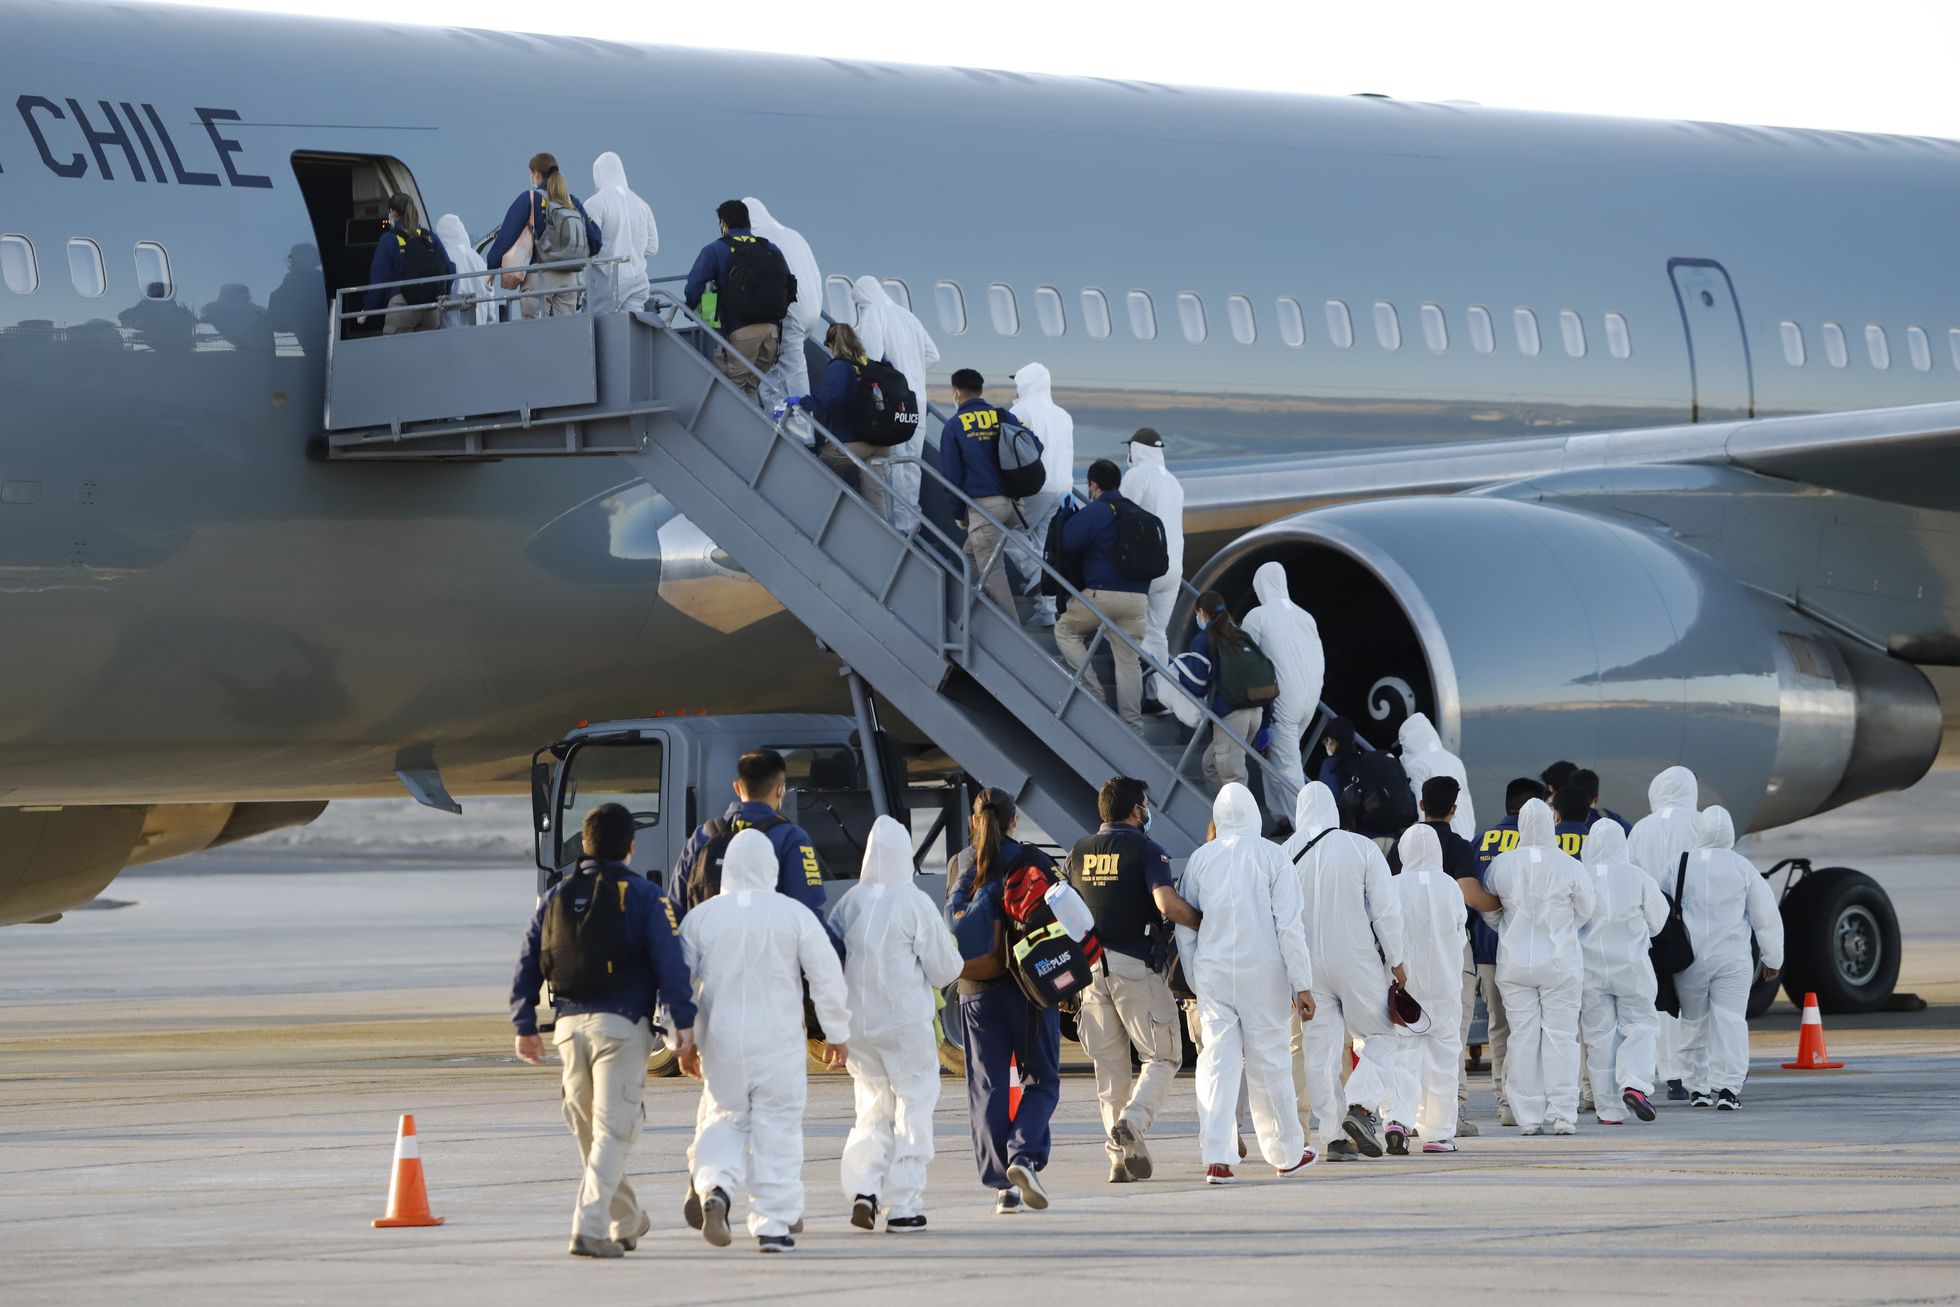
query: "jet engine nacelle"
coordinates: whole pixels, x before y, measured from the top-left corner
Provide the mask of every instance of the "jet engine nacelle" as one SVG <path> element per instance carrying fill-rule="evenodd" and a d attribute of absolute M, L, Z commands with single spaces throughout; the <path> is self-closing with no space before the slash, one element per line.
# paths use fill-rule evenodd
<path fill-rule="evenodd" d="M 1386 500 L 1317 509 L 1249 532 L 1215 555 L 1197 577 L 1198 587 L 1220 590 L 1241 614 L 1252 604 L 1253 571 L 1270 560 L 1286 567 L 1293 596 L 1318 622 L 1329 668 L 1323 698 L 1376 744 L 1388 743 L 1409 712 L 1425 711 L 1465 761 L 1481 820 L 1501 814 L 1504 786 L 1514 776 L 1535 776 L 1554 760 L 1571 759 L 1600 772 L 1605 804 L 1633 816 L 1645 812 L 1647 784 L 1660 768 L 1681 762 L 1698 774 L 1702 802 L 1727 805 L 1741 830 L 1779 825 L 1861 797 L 1910 785 L 1929 769 L 1939 746 L 1942 713 L 1934 690 L 1918 669 L 1828 631 L 1775 598 L 1744 588 L 1702 556 L 1655 529 L 1557 507 L 1485 497 Z"/>

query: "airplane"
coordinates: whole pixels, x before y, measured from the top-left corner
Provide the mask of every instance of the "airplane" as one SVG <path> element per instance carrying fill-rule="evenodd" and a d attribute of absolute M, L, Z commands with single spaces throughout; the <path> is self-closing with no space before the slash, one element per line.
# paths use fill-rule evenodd
<path fill-rule="evenodd" d="M 1003 379 L 1039 359 L 1076 420 L 1078 458 L 1114 456 L 1139 424 L 1161 428 L 1188 495 L 1188 567 L 1241 602 L 1256 564 L 1278 559 L 1328 642 L 1328 697 L 1381 744 L 1408 710 L 1428 710 L 1463 754 L 1487 814 L 1508 778 L 1569 756 L 1600 771 L 1612 806 L 1637 816 L 1655 771 L 1685 761 L 1746 829 L 1765 829 L 1918 780 L 1936 760 L 1945 718 L 1929 671 L 1959 665 L 1960 307 L 1949 290 L 1960 144 L 1941 140 L 1235 91 L 69 0 L 7 0 L 1 64 L 16 100 L 0 118 L 0 876 L 0 922 L 45 920 L 96 895 L 120 870 L 312 820 L 329 800 L 400 794 L 401 776 L 434 773 L 459 797 L 524 792 L 532 750 L 582 721 L 685 711 L 834 711 L 843 697 L 833 661 L 669 503 L 607 459 L 488 462 L 467 467 L 337 465 L 317 459 L 331 293 L 364 283 L 391 191 L 487 234 L 526 184 L 529 155 L 553 150 L 579 193 L 594 156 L 615 149 L 664 228 L 655 277 L 684 273 L 723 199 L 756 194 L 814 245 L 832 314 L 849 319 L 849 278 L 878 275 L 938 337 L 937 387 L 960 365 Z M 1880 886 L 1853 872 L 1813 875 L 1802 945 L 1830 958 L 1839 1005 L 1881 1002 L 1898 970 L 1897 922 Z"/>

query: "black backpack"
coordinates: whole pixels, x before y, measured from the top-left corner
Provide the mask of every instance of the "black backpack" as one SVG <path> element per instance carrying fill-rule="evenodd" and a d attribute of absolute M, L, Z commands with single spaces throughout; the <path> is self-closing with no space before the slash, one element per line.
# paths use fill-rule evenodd
<path fill-rule="evenodd" d="M 403 254 L 403 279 L 440 278 L 450 273 L 431 236 L 425 229 L 418 229 L 406 236 L 395 233 Z M 435 303 L 448 287 L 446 283 L 432 281 L 400 288 L 400 293 L 407 304 L 425 306 Z"/>
<path fill-rule="evenodd" d="M 1675 979 L 1678 973 L 1687 969 L 1695 961 L 1695 951 L 1685 923 L 1682 904 L 1685 891 L 1685 874 L 1690 854 L 1684 851 L 1678 864 L 1676 891 L 1670 896 L 1662 892 L 1668 903 L 1668 914 L 1660 932 L 1654 935 L 1650 944 L 1650 957 L 1657 980 L 1656 1010 L 1676 1016 L 1680 1015 L 1680 1001 Z"/>
<path fill-rule="evenodd" d="M 546 906 L 541 935 L 541 967 L 555 997 L 578 1001 L 603 999 L 615 990 L 624 971 L 637 959 L 629 940 L 626 913 L 629 877 L 601 868 L 589 873 L 581 870 L 560 884 Z"/>
<path fill-rule="evenodd" d="M 1212 641 L 1217 670 L 1217 687 L 1228 707 L 1235 709 L 1261 707 L 1278 699 L 1277 672 L 1272 662 L 1249 636 L 1242 635 L 1235 639 L 1221 637 Z"/>
<path fill-rule="evenodd" d="M 1168 542 L 1164 525 L 1158 517 L 1128 499 L 1112 500 L 1116 518 L 1116 539 L 1115 564 L 1120 575 L 1132 581 L 1153 582 L 1169 572 Z"/>
<path fill-rule="evenodd" d="M 1012 419 L 1009 411 L 996 409 L 998 424 L 995 431 L 994 457 L 999 479 L 1006 497 L 1017 500 L 1041 493 L 1047 481 L 1047 471 L 1042 461 L 1043 443 L 1031 429 Z"/>
<path fill-rule="evenodd" d="M 1416 802 L 1405 772 L 1398 759 L 1380 750 L 1359 752 L 1351 761 L 1349 775 L 1340 797 L 1340 806 L 1353 817 L 1356 832 L 1370 836 L 1397 837 L 1417 821 Z"/>
<path fill-rule="evenodd" d="M 682 915 L 719 894 L 722 881 L 722 865 L 729 845 L 741 829 L 753 829 L 766 834 L 787 823 L 787 819 L 776 814 L 752 825 L 728 822 L 718 819 L 706 823 L 703 828 L 710 838 L 697 855 L 687 883 L 684 902 L 679 905 Z"/>
<path fill-rule="evenodd" d="M 921 418 L 917 399 L 902 373 L 886 361 L 872 360 L 856 368 L 855 387 L 851 404 L 852 422 L 860 441 L 876 446 L 890 448 L 907 442 L 918 432 Z"/>
<path fill-rule="evenodd" d="M 761 237 L 726 237 L 731 254 L 726 284 L 717 284 L 717 315 L 723 323 L 738 320 L 751 324 L 778 323 L 785 317 L 797 294 L 796 280 L 779 248 Z"/>

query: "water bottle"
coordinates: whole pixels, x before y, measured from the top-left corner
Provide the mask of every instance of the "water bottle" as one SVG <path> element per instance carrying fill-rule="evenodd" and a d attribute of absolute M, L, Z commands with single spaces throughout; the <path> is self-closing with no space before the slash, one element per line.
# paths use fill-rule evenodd
<path fill-rule="evenodd" d="M 1045 892 L 1044 899 L 1058 921 L 1071 938 L 1079 942 L 1095 927 L 1093 913 L 1077 891 L 1065 881 L 1059 881 Z"/>

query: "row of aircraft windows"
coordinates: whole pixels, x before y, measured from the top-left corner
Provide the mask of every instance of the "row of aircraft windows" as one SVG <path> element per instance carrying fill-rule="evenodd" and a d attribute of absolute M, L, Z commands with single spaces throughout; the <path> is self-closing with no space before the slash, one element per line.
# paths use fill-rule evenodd
<path fill-rule="evenodd" d="M 1848 367 L 1849 353 L 1845 328 L 1834 322 L 1823 322 L 1819 330 L 1826 361 L 1834 370 Z M 1884 326 L 1868 323 L 1863 330 L 1867 356 L 1873 370 L 1888 370 L 1891 365 L 1891 341 Z M 1808 356 L 1805 334 L 1801 324 L 1785 319 L 1779 326 L 1785 362 L 1793 367 L 1805 366 Z M 1913 370 L 1927 372 L 1933 368 L 1931 337 L 1925 329 L 1917 325 L 1906 327 L 1908 357 Z M 1954 368 L 1960 371 L 1960 328 L 1948 328 L 1946 335 Z"/>
<path fill-rule="evenodd" d="M 0 279 L 11 292 L 22 295 L 33 294 L 40 285 L 40 271 L 35 251 L 29 238 L 16 234 L 0 234 Z M 102 249 L 94 240 L 74 237 L 67 242 L 66 251 L 71 282 L 76 292 L 86 298 L 99 298 L 107 292 L 108 278 Z M 170 299 L 175 292 L 167 251 L 156 242 L 139 242 L 132 248 L 137 279 L 147 298 Z"/>

